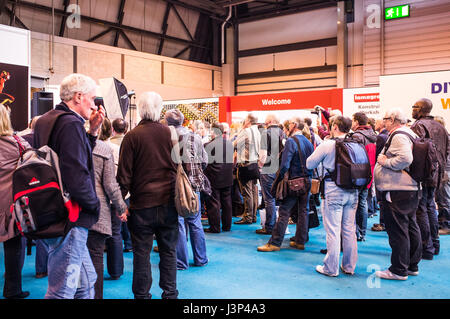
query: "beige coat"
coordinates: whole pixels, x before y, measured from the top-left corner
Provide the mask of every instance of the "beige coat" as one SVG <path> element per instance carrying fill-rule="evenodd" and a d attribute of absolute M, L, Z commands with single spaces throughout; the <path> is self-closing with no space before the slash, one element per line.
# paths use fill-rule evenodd
<path fill-rule="evenodd" d="M 11 136 L 0 136 L 0 242 L 3 242 L 17 235 L 14 225 L 14 221 L 10 212 L 10 208 L 12 204 L 13 191 L 12 190 L 12 176 L 14 171 L 17 166 L 17 163 L 19 159 L 19 149 L 16 140 Z M 24 147 L 26 148 L 30 148 L 30 146 L 24 139 L 20 138 Z"/>

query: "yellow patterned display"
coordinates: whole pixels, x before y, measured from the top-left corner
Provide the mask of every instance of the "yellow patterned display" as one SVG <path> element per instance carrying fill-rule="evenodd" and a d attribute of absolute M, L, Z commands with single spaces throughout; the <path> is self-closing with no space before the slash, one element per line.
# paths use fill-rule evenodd
<path fill-rule="evenodd" d="M 202 103 L 175 104 L 166 104 L 163 108 L 161 114 L 161 119 L 164 118 L 165 112 L 168 110 L 177 108 L 182 112 L 185 117 L 185 119 L 191 121 L 196 120 L 200 120 L 205 121 L 210 123 L 219 122 L 219 102 L 204 102 Z"/>

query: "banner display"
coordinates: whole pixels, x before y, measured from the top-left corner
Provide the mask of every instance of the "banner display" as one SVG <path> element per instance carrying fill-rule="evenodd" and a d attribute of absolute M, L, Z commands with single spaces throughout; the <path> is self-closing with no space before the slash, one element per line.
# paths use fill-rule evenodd
<path fill-rule="evenodd" d="M 234 116 L 234 112 L 265 112 L 261 114 L 268 112 L 279 112 L 285 110 L 290 110 L 291 117 L 296 116 L 302 117 L 295 110 L 305 110 L 309 113 L 317 104 L 326 109 L 337 109 L 343 111 L 342 106 L 342 89 L 329 89 L 327 90 L 304 91 L 296 92 L 276 93 L 268 94 L 248 95 L 225 97 L 219 97 L 219 117 L 221 122 L 227 122 L 231 123 Z"/>
<path fill-rule="evenodd" d="M 4 63 L 0 63 L 0 104 L 7 106 L 11 109 L 11 121 L 14 131 L 20 131 L 25 130 L 28 126 L 28 116 L 29 102 L 28 98 L 29 94 L 29 70 L 28 66 L 24 66 Z"/>
<path fill-rule="evenodd" d="M 343 115 L 351 118 L 354 113 L 361 112 L 365 113 L 369 118 L 380 119 L 384 116 L 381 111 L 380 100 L 380 87 L 372 87 L 368 88 L 361 88 L 343 89 Z"/>
<path fill-rule="evenodd" d="M 394 75 L 380 76 L 380 99 L 382 114 L 387 110 L 394 107 L 399 107 L 404 111 L 408 118 L 412 120 L 412 107 L 416 101 L 422 98 L 427 98 L 431 100 L 434 105 L 430 115 L 437 116 L 442 116 L 446 123 L 447 130 L 450 130 L 450 71 L 440 71 L 438 72 L 432 72 Z"/>

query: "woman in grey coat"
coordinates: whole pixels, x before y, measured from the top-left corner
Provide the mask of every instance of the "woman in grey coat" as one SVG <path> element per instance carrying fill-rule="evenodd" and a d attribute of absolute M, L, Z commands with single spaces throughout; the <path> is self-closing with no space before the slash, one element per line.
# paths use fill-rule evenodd
<path fill-rule="evenodd" d="M 4 298 L 21 299 L 25 298 L 29 295 L 29 291 L 22 291 L 22 271 L 25 255 L 24 237 L 21 236 L 14 225 L 14 221 L 10 212 L 10 207 L 12 203 L 12 177 L 20 156 L 18 143 L 14 137 L 8 110 L 0 103 L 0 242 L 3 242 L 4 250 L 5 276 L 3 294 Z M 18 138 L 25 150 L 31 147 L 23 138 L 19 137 Z"/>
<path fill-rule="evenodd" d="M 117 213 L 119 216 L 127 211 L 127 207 L 122 197 L 119 186 L 116 180 L 113 152 L 109 145 L 105 142 L 111 134 L 111 126 L 109 120 L 105 118 L 101 130 L 100 136 L 93 150 L 93 157 L 95 176 L 95 182 L 97 195 L 100 201 L 100 213 L 98 222 L 91 227 L 88 237 L 87 244 L 93 264 L 97 274 L 97 280 L 95 284 L 95 299 L 103 299 L 103 278 L 104 268 L 103 257 L 106 239 L 112 235 L 112 229 L 111 214 Z M 115 206 L 115 211 L 112 210 L 111 205 Z"/>

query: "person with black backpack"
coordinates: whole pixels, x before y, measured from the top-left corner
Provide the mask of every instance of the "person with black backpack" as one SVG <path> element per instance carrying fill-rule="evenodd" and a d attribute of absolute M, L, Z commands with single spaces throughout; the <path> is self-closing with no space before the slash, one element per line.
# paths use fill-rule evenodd
<path fill-rule="evenodd" d="M 412 117 L 416 120 L 411 127 L 411 130 L 417 134 L 421 138 L 430 138 L 435 147 L 438 165 L 438 169 L 435 176 L 426 181 L 422 182 L 422 196 L 420 200 L 417 215 L 417 219 L 421 232 L 423 249 L 422 254 L 422 259 L 432 260 L 434 255 L 438 255 L 440 249 L 439 230 L 438 217 L 436 211 L 436 205 L 434 200 L 436 188 L 440 185 L 445 173 L 446 162 L 448 157 L 448 147 L 449 141 L 448 132 L 442 124 L 434 120 L 434 116 L 429 116 L 433 106 L 429 99 L 423 98 L 414 103 L 412 113 Z"/>
<path fill-rule="evenodd" d="M 92 155 L 92 150 L 95 146 L 98 130 L 102 123 L 106 113 L 102 107 L 97 108 L 94 102 L 97 86 L 94 80 L 87 76 L 80 74 L 70 74 L 63 79 L 60 86 L 60 95 L 62 102 L 53 109 L 40 117 L 36 124 L 34 138 L 34 146 L 38 148 L 47 145 L 58 155 L 62 182 L 71 199 L 80 209 L 69 213 L 65 234 L 57 237 L 44 239 L 49 247 L 48 262 L 48 288 L 45 299 L 94 299 L 94 286 L 97 276 L 87 246 L 88 230 L 99 218 L 100 203 L 95 190 L 95 178 Z M 89 130 L 87 133 L 84 124 L 89 120 Z"/>
<path fill-rule="evenodd" d="M 406 126 L 407 120 L 401 109 L 395 108 L 386 112 L 384 119 L 386 129 L 390 132 L 389 137 L 382 152 L 378 157 L 374 172 L 376 188 L 379 192 L 380 207 L 383 207 L 384 220 L 390 246 L 392 250 L 391 259 L 391 265 L 387 270 L 374 272 L 376 276 L 383 279 L 398 280 L 406 280 L 409 275 L 417 276 L 419 272 L 418 265 L 420 261 L 422 252 L 421 235 L 416 219 L 416 212 L 419 201 L 418 194 L 419 184 L 411 175 L 413 159 L 413 139 L 417 138 L 416 134 Z"/>
<path fill-rule="evenodd" d="M 343 148 L 345 148 L 346 135 L 350 130 L 352 124 L 351 119 L 342 116 L 338 116 L 333 119 L 330 131 L 332 138 L 328 139 L 321 143 L 307 160 L 306 164 L 308 169 L 312 169 L 317 168 L 321 163 L 326 173 L 324 176 L 324 193 L 325 195 L 322 213 L 323 222 L 326 233 L 327 252 L 322 265 L 317 265 L 315 270 L 319 273 L 327 276 L 336 277 L 339 273 L 339 267 L 346 274 L 353 275 L 356 265 L 357 257 L 357 249 L 355 215 L 357 207 L 358 195 L 358 188 L 350 185 L 353 181 L 359 184 L 360 176 L 352 180 L 350 171 L 344 172 L 345 168 L 341 169 L 341 157 L 343 157 Z M 365 175 L 369 174 L 362 183 L 367 185 L 367 180 L 370 175 L 367 158 L 365 158 L 366 165 L 364 171 Z M 342 244 L 343 258 L 340 267 L 339 263 L 341 248 L 341 240 Z M 352 143 L 348 144 L 356 150 L 358 143 Z M 364 147 L 359 147 L 359 153 L 365 154 Z"/>
<path fill-rule="evenodd" d="M 361 142 L 367 148 L 370 144 L 373 148 L 374 151 L 376 148 L 375 144 L 377 139 L 377 135 L 369 124 L 369 119 L 365 113 L 361 112 L 356 112 L 358 113 L 353 114 L 352 125 L 352 129 L 354 132 L 351 136 Z M 358 195 L 358 206 L 356 214 L 357 234 L 357 241 L 365 241 L 366 230 L 367 228 L 368 208 L 368 204 L 367 200 L 369 196 L 370 189 L 364 187 L 359 190 Z M 373 163 L 375 163 L 375 151 L 368 155 L 373 157 L 372 158 Z"/>

